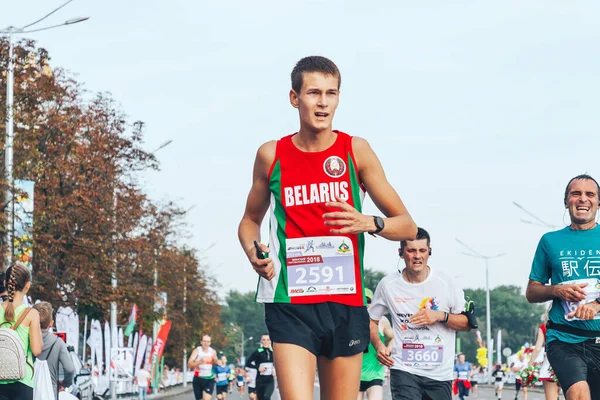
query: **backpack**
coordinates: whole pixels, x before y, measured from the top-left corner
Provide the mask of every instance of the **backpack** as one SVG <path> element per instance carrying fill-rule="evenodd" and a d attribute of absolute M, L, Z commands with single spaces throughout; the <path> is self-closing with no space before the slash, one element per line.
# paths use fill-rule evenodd
<path fill-rule="evenodd" d="M 31 309 L 27 307 L 21 314 L 15 325 L 9 328 L 4 327 L 0 327 L 0 381 L 13 380 L 20 380 L 25 378 L 26 374 L 26 365 L 28 364 L 25 347 L 16 331 Z M 6 321 L 2 324 L 9 324 L 10 322 Z"/>
<path fill-rule="evenodd" d="M 58 396 L 58 384 L 56 393 L 55 395 L 52 383 L 52 378 L 49 369 L 47 360 L 52 352 L 55 345 L 61 339 L 56 338 L 56 339 L 50 348 L 45 360 L 37 358 L 34 365 L 34 377 L 33 400 L 55 400 Z M 58 361 L 57 359 L 57 373 L 58 371 Z"/>

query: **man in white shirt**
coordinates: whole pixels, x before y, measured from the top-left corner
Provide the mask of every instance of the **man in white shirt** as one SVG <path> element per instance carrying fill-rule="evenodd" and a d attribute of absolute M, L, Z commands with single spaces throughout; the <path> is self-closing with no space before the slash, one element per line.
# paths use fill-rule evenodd
<path fill-rule="evenodd" d="M 430 237 L 425 229 L 419 228 L 416 239 L 401 242 L 399 252 L 407 267 L 399 273 L 394 273 L 383 278 L 378 285 L 369 312 L 371 319 L 371 340 L 381 363 L 391 368 L 391 390 L 393 400 L 409 400 L 422 399 L 451 400 L 456 331 L 467 331 L 471 329 L 466 315 L 461 314 L 465 309 L 465 300 L 463 290 L 457 286 L 452 278 L 440 272 L 435 271 L 426 264 L 431 254 Z M 394 344 L 391 355 L 380 339 L 377 325 L 379 320 L 387 313 L 391 314 L 394 331 Z"/>
<path fill-rule="evenodd" d="M 520 377 L 520 372 L 527 367 L 527 362 L 523 353 L 520 353 L 517 360 L 513 363 L 512 368 L 513 372 L 516 374 L 515 391 L 516 389 L 515 400 L 518 399 L 519 392 L 521 388 L 523 388 L 524 400 L 527 400 L 528 396 L 528 392 L 527 387 L 522 385 L 522 381 Z"/>
<path fill-rule="evenodd" d="M 146 396 L 148 389 L 151 376 L 150 372 L 146 369 L 140 368 L 137 372 L 135 376 L 136 381 L 138 386 L 139 396 L 139 400 L 146 400 Z"/>

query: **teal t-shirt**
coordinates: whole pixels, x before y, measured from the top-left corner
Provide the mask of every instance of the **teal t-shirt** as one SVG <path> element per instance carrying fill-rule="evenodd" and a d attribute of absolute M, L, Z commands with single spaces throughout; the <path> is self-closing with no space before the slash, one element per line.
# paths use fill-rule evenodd
<path fill-rule="evenodd" d="M 587 296 L 583 303 L 588 303 L 600 297 L 600 224 L 589 230 L 573 230 L 569 227 L 543 235 L 538 245 L 533 262 L 529 279 L 545 284 L 549 282 L 554 285 L 564 283 L 574 284 L 581 283 L 587 283 L 586 291 Z M 596 316 L 594 320 L 584 321 L 576 319 L 568 321 L 565 317 L 571 310 L 575 310 L 578 304 L 566 302 L 561 299 L 554 299 L 549 318 L 553 323 L 568 325 L 579 329 L 600 331 L 600 315 Z M 590 338 L 557 331 L 552 329 L 547 332 L 547 342 L 558 340 L 568 343 L 580 343 Z"/>

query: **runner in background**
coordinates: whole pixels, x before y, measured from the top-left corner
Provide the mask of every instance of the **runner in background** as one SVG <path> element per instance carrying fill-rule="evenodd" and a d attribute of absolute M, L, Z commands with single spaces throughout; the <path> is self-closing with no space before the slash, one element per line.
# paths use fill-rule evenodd
<path fill-rule="evenodd" d="M 377 360 L 377 351 L 370 343 L 363 356 L 361 377 L 358 400 L 363 400 L 365 395 L 368 400 L 383 400 L 383 383 L 386 376 L 385 367 Z M 386 317 L 382 317 L 378 324 L 379 330 L 379 336 L 381 341 L 385 343 L 389 352 L 392 350 L 394 333 L 389 322 Z M 373 293 L 369 288 L 365 288 L 365 293 L 367 300 L 368 308 L 370 305 L 373 297 Z"/>
<path fill-rule="evenodd" d="M 218 360 L 216 351 L 210 346 L 211 342 L 211 339 L 209 335 L 203 335 L 201 341 L 201 346 L 194 349 L 188 361 L 188 367 L 194 370 L 193 386 L 194 394 L 196 400 L 211 400 L 215 385 L 213 367 L 215 365 L 219 362 Z"/>
<path fill-rule="evenodd" d="M 465 355 L 461 353 L 458 356 L 458 361 L 454 367 L 454 374 L 458 391 L 458 396 L 460 400 L 464 400 L 464 399 L 469 397 L 471 386 L 471 380 L 473 372 L 472 365 L 468 362 L 465 361 Z"/>
<path fill-rule="evenodd" d="M 497 399 L 501 399 L 502 395 L 503 386 L 506 379 L 506 373 L 503 369 L 501 364 L 500 363 L 496 363 L 493 370 L 492 375 L 493 376 L 495 380 L 494 385 L 495 391 L 495 395 Z"/>
<path fill-rule="evenodd" d="M 524 386 L 520 377 L 520 372 L 526 368 L 527 368 L 527 363 L 525 359 L 524 353 L 520 353 L 517 360 L 512 364 L 512 370 L 516 375 L 515 389 L 516 393 L 515 396 L 515 400 L 519 399 L 518 398 L 519 392 L 521 388 L 523 388 L 524 400 L 527 400 L 528 396 L 528 390 L 527 386 Z"/>
<path fill-rule="evenodd" d="M 399 254 L 406 266 L 401 272 L 388 275 L 380 281 L 375 292 L 372 303 L 368 311 L 371 318 L 371 332 L 370 339 L 377 351 L 378 360 L 391 368 L 391 391 L 393 400 L 413 400 L 427 397 L 438 400 L 450 400 L 452 396 L 453 367 L 455 358 L 456 331 L 467 331 L 471 329 L 465 306 L 464 292 L 451 277 L 427 265 L 432 251 L 428 232 L 419 227 L 416 240 L 405 240 L 400 243 Z M 394 343 L 391 355 L 380 338 L 377 323 L 385 314 L 391 314 L 394 333 Z"/>
<path fill-rule="evenodd" d="M 240 397 L 241 399 L 244 395 L 245 382 L 246 376 L 245 371 L 243 368 L 239 367 L 237 369 L 236 367 L 237 386 Z"/>
<path fill-rule="evenodd" d="M 479 378 L 481 370 L 481 367 L 478 365 L 474 366 L 473 367 L 471 378 L 471 393 L 474 397 L 478 397 L 478 388 Z"/>
<path fill-rule="evenodd" d="M 229 381 L 230 376 L 232 375 L 230 367 L 227 364 L 227 360 L 226 356 L 222 356 L 218 364 L 214 367 L 214 371 L 216 386 L 216 392 L 218 400 L 225 400 L 228 393 Z"/>
<path fill-rule="evenodd" d="M 543 384 L 545 396 L 545 400 L 557 400 L 560 392 L 560 386 L 558 385 L 556 377 L 551 372 L 551 367 L 546 353 L 544 349 L 546 342 L 547 326 L 548 314 L 551 308 L 551 305 L 544 314 L 543 322 L 538 329 L 536 344 L 529 361 L 529 366 L 536 364 L 541 356 L 542 358 L 539 379 Z"/>
<path fill-rule="evenodd" d="M 273 359 L 273 352 L 269 335 L 263 334 L 261 337 L 261 346 L 249 356 L 246 362 L 248 367 L 254 365 L 258 372 L 256 379 L 256 394 L 258 400 L 270 400 L 275 388 L 274 380 L 275 372 Z"/>
<path fill-rule="evenodd" d="M 254 365 L 253 367 L 251 362 L 246 369 L 246 378 L 248 389 L 248 395 L 250 400 L 256 400 L 256 379 L 258 371 Z"/>

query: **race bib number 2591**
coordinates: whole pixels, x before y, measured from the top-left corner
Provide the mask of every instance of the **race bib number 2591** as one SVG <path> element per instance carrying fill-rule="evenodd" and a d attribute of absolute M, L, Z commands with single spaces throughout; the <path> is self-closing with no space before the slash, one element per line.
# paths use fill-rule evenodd
<path fill-rule="evenodd" d="M 354 248 L 350 238 L 339 236 L 328 236 L 324 237 L 315 237 L 291 239 L 286 239 L 286 253 L 288 288 L 289 297 L 329 294 L 351 294 L 356 292 L 355 266 L 354 259 Z"/>

